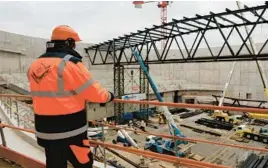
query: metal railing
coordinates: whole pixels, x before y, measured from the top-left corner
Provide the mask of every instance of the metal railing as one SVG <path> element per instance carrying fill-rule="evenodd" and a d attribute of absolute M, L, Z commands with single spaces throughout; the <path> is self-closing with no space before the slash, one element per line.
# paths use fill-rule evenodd
<path fill-rule="evenodd" d="M 33 129 L 34 127 L 34 118 L 33 113 L 34 115 L 33 109 L 27 104 L 23 102 L 18 100 L 17 98 L 11 97 L 0 97 L 0 104 L 2 108 L 2 109 L 8 118 L 9 118 L 10 122 L 17 126 L 22 128 L 26 128 Z M 2 88 L 0 88 L 0 94 L 7 93 L 9 92 Z"/>
<path fill-rule="evenodd" d="M 161 160 L 174 163 L 181 165 L 185 165 L 188 167 L 227 167 L 229 166 L 216 165 L 210 164 L 212 163 L 191 161 L 180 158 L 174 156 L 170 156 L 159 154 L 153 154 L 149 152 L 137 149 L 132 149 L 125 147 L 120 146 L 107 143 L 105 143 L 105 138 L 104 125 L 116 130 L 124 130 L 133 131 L 142 134 L 159 136 L 160 137 L 176 140 L 186 141 L 192 143 L 204 143 L 223 146 L 227 147 L 231 147 L 250 150 L 251 151 L 256 151 L 268 153 L 268 149 L 260 148 L 252 146 L 244 145 L 233 144 L 221 142 L 212 141 L 195 138 L 187 138 L 183 137 L 173 136 L 151 132 L 145 132 L 117 126 L 109 124 L 105 124 L 104 122 L 88 121 L 101 126 L 103 134 L 104 135 L 100 142 L 91 140 L 89 142 L 96 145 L 103 147 L 103 152 L 105 156 L 105 148 L 109 147 L 114 149 L 121 150 L 146 157 L 150 157 Z M 246 108 L 223 106 L 219 106 L 196 104 L 175 103 L 165 102 L 148 101 L 126 100 L 116 99 L 112 102 L 117 103 L 143 104 L 147 104 L 159 106 L 165 106 L 178 107 L 203 109 L 224 110 L 245 111 L 249 111 L 255 113 L 268 113 L 268 110 L 264 109 L 252 108 Z M 22 95 L 0 94 L 0 99 L 7 98 L 3 101 L 8 108 L 9 106 L 7 106 L 13 103 L 9 103 L 17 99 L 23 98 L 27 99 L 31 99 L 31 96 Z M 32 133 L 36 133 L 30 129 L 7 125 L 8 124 L 0 124 L 0 126 L 5 127 L 16 129 Z M 104 155 L 103 162 L 106 164 L 107 159 Z M 8 113 L 10 116 L 12 112 L 11 108 Z"/>

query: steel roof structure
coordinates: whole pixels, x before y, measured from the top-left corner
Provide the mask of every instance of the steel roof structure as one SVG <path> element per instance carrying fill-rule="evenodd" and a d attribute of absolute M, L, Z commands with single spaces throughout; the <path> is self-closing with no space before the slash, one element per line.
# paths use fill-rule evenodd
<path fill-rule="evenodd" d="M 144 59 L 147 63 L 152 64 L 174 63 L 197 62 L 231 61 L 264 60 L 268 60 L 268 53 L 263 53 L 263 50 L 267 43 L 268 37 L 261 48 L 258 53 L 254 53 L 246 43 L 254 31 L 257 25 L 268 23 L 265 15 L 268 5 L 266 1 L 264 5 L 252 7 L 244 6 L 244 9 L 238 10 L 234 10 L 226 9 L 226 11 L 221 13 L 216 13 L 210 12 L 210 14 L 202 16 L 197 14 L 195 17 L 189 18 L 185 17 L 180 20 L 174 19 L 170 22 L 163 25 L 154 26 L 150 28 L 148 28 L 116 38 L 85 48 L 85 50 L 88 55 L 92 65 L 116 64 L 119 65 L 129 65 L 138 64 L 133 55 L 131 57 L 127 57 L 126 50 L 138 50 L 140 53 L 143 49 L 147 51 Z M 219 31 L 219 32 L 223 40 L 224 41 L 220 50 L 217 54 L 213 54 L 205 34 L 213 30 Z M 230 36 L 236 31 L 243 42 L 236 53 L 230 43 Z M 196 54 L 202 40 L 204 40 L 209 50 L 210 55 L 204 55 L 197 57 Z M 176 43 L 181 56 L 177 58 L 169 58 L 168 55 L 170 48 L 173 43 Z M 196 34 L 196 37 L 190 50 L 185 43 L 185 37 L 190 34 Z M 164 49 L 160 52 L 155 43 L 165 39 L 167 41 Z M 251 28 L 248 35 L 244 37 L 239 29 L 245 26 L 250 26 Z M 149 60 L 148 56 L 152 49 L 155 51 L 157 57 Z M 227 46 L 230 53 L 229 55 L 221 54 L 225 46 Z M 228 28 L 231 29 L 227 37 L 224 33 L 223 30 Z M 164 28 L 169 33 L 164 36 L 160 34 Z M 244 46 L 247 50 L 247 54 L 242 54 L 241 51 Z M 246 17 L 241 16 L 241 13 L 245 13 Z M 96 61 L 99 56 L 101 61 Z M 181 40 L 181 44 L 179 44 L 178 40 Z M 112 57 L 109 61 L 108 57 Z M 186 52 L 182 53 L 184 49 Z"/>

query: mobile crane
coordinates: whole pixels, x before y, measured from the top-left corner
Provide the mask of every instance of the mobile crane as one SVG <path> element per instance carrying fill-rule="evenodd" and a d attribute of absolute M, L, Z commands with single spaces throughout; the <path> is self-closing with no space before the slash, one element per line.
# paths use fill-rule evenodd
<path fill-rule="evenodd" d="M 260 131 L 255 131 L 253 127 L 251 128 L 245 125 L 241 125 L 239 126 L 235 129 L 236 133 L 236 135 L 237 135 L 241 138 L 245 138 L 250 139 L 256 141 L 262 142 L 266 144 L 268 144 L 268 129 L 267 127 L 263 127 L 258 130 Z"/>
<path fill-rule="evenodd" d="M 237 124 L 241 122 L 241 116 L 239 115 L 231 115 L 227 112 L 225 112 L 221 110 L 215 110 L 212 115 L 212 118 L 216 119 L 217 121 L 228 122 L 233 124 Z M 218 106 L 222 106 L 223 105 L 223 101 L 225 97 L 226 93 L 227 90 L 230 83 L 231 79 L 232 78 L 236 63 L 236 61 L 235 61 L 232 66 L 232 68 L 229 74 L 229 76 L 224 88 L 223 93 L 222 91 L 222 95 L 219 103 Z"/>
<path fill-rule="evenodd" d="M 163 153 L 162 151 L 171 151 L 169 152 L 163 152 L 166 153 L 173 153 L 174 149 L 176 154 L 177 153 L 177 156 L 184 156 L 184 154 L 180 152 L 177 152 L 177 147 L 180 144 L 186 144 L 188 143 L 184 141 L 176 140 L 175 142 L 170 140 L 166 140 L 163 146 L 151 138 L 153 137 L 146 137 L 150 139 L 148 140 L 147 141 L 145 146 L 148 149 L 156 148 L 159 149 L 154 152 Z M 135 56 L 138 61 L 138 62 L 146 76 L 158 100 L 158 101 L 163 102 L 165 102 L 159 92 L 157 87 L 150 75 L 145 65 L 141 55 L 136 51 L 133 51 L 133 55 Z M 172 115 L 169 111 L 167 107 L 168 106 L 161 106 L 163 113 L 167 121 L 169 128 L 170 134 L 176 136 L 185 137 L 180 131 L 177 126 L 172 117 Z"/>
<path fill-rule="evenodd" d="M 241 120 L 237 119 L 241 117 L 236 118 L 236 116 L 231 116 L 227 113 L 222 112 L 224 111 L 215 110 L 212 116 L 214 119 L 222 121 L 234 123 L 234 124 L 238 124 L 240 121 Z M 264 74 L 263 66 L 262 65 L 260 61 L 256 60 L 256 64 L 260 75 L 266 97 L 268 97 L 267 80 Z M 223 92 L 222 97 L 219 103 L 219 106 L 222 106 L 223 100 L 225 96 L 226 91 L 230 82 L 232 75 L 236 64 L 236 60 L 233 64 L 232 71 L 231 69 L 230 73 L 228 81 L 227 81 Z M 249 113 L 246 115 L 248 118 L 255 119 L 267 119 L 268 117 L 268 115 L 262 114 L 257 114 Z M 250 35 L 249 40 L 249 41 L 253 54 L 256 54 L 257 52 L 256 47 L 254 44 L 252 37 Z M 236 2 L 238 9 L 242 9 L 241 4 L 241 2 L 237 1 Z M 249 31 L 247 26 L 245 26 L 245 30 L 247 35 L 249 35 Z M 243 13 L 240 14 L 243 16 Z M 245 8 L 247 7 L 246 5 Z"/>

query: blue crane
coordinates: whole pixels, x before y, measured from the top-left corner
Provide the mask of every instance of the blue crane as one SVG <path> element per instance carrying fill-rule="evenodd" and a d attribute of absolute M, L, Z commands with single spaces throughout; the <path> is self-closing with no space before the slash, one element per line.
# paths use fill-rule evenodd
<path fill-rule="evenodd" d="M 154 92 L 159 102 L 164 102 L 164 101 L 158 90 L 158 89 L 155 83 L 151 77 L 145 65 L 141 55 L 136 51 L 133 52 L 133 53 L 142 69 L 146 76 L 150 84 L 150 85 Z M 167 120 L 168 121 L 169 129 L 170 134 L 176 136 L 185 137 L 178 128 L 173 119 L 172 115 L 169 111 L 167 107 L 168 106 L 162 106 L 162 109 Z M 175 145 L 173 144 L 169 141 L 164 141 L 166 142 L 164 146 L 166 147 L 164 148 L 169 148 L 169 146 L 176 146 L 180 144 L 187 144 L 187 142 L 178 140 L 176 140 Z M 180 156 L 183 154 L 179 153 L 179 157 Z M 154 140 L 155 144 L 157 144 Z M 159 146 L 156 147 L 159 148 Z"/>

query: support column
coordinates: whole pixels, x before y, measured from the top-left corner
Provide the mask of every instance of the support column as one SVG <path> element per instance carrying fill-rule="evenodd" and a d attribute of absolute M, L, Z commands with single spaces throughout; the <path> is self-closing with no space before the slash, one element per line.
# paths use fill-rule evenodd
<path fill-rule="evenodd" d="M 120 65 L 114 65 L 114 92 L 115 98 L 117 98 L 121 99 L 121 96 L 125 95 L 124 94 L 124 66 Z M 122 116 L 124 112 L 124 104 L 118 103 L 114 103 L 114 111 L 116 119 L 116 123 L 120 123 L 122 120 Z"/>
<path fill-rule="evenodd" d="M 141 68 L 139 69 L 140 75 L 140 93 L 142 93 L 146 94 L 146 99 L 148 102 L 149 98 L 149 83 L 147 78 L 145 74 L 142 70 Z M 145 121 L 149 119 L 149 109 L 148 111 L 149 105 L 147 104 L 141 104 L 140 107 L 140 111 L 143 111 L 144 113 L 143 118 Z M 149 67 L 147 63 L 146 67 L 147 66 L 148 71 L 149 71 Z"/>

